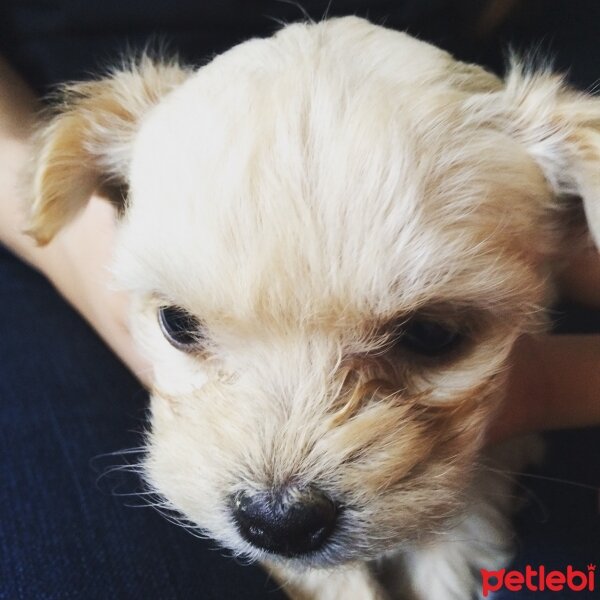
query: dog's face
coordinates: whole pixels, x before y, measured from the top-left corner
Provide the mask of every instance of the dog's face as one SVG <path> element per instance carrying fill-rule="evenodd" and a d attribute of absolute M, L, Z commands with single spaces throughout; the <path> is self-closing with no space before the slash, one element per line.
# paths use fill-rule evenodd
<path fill-rule="evenodd" d="M 115 272 L 134 297 L 133 331 L 156 371 L 146 469 L 150 484 L 189 521 L 236 552 L 255 558 L 280 558 L 316 566 L 372 557 L 440 529 L 460 509 L 487 423 L 501 396 L 506 360 L 516 337 L 536 324 L 547 290 L 548 259 L 560 244 L 558 194 L 577 191 L 583 176 L 551 171 L 567 162 L 571 173 L 586 172 L 568 152 L 583 134 L 573 126 L 549 125 L 552 99 L 558 106 L 561 84 L 553 77 L 535 86 L 517 71 L 507 86 L 481 69 L 456 62 L 444 52 L 409 37 L 353 18 L 288 27 L 271 39 L 247 42 L 194 73 L 151 67 L 128 74 L 138 87 L 112 83 L 101 111 L 88 93 L 82 149 L 102 168 L 127 180 L 129 195 L 120 227 Z M 62 218 L 43 197 L 50 180 L 70 181 L 75 175 L 53 173 L 43 159 L 61 124 L 58 116 L 40 158 L 34 229 L 40 238 L 51 236 Z M 118 121 L 129 126 L 106 139 L 106 131 Z M 159 93 L 149 93 L 150 82 L 167 81 Z M 94 177 L 78 173 L 78 186 Z M 81 96 L 70 117 L 81 114 Z"/>

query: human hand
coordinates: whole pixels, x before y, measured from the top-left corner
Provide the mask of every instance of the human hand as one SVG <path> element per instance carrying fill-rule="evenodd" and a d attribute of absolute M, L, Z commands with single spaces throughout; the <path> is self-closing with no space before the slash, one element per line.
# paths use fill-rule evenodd
<path fill-rule="evenodd" d="M 600 335 L 538 335 L 534 336 L 523 336 L 515 345 L 510 362 L 509 384 L 505 400 L 490 427 L 487 438 L 491 444 L 521 434 L 547 430 L 576 428 L 600 424 Z"/>

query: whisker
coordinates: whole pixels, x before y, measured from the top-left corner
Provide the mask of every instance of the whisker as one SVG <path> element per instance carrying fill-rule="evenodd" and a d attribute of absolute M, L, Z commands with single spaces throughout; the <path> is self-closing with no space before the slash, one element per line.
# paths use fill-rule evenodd
<path fill-rule="evenodd" d="M 133 454 L 144 452 L 146 450 L 145 446 L 140 446 L 138 447 L 134 447 L 96 455 L 93 459 L 122 455 Z"/>
<path fill-rule="evenodd" d="M 148 503 L 137 504 L 133 504 L 125 503 L 122 505 L 128 508 L 164 508 L 164 504 L 162 503 L 152 503 L 148 502 Z"/>
<path fill-rule="evenodd" d="M 539 518 L 541 522 L 547 521 L 549 516 L 549 512 L 547 507 L 539 495 L 521 481 L 518 480 L 521 473 L 493 467 L 487 464 L 479 465 L 479 469 L 485 469 L 510 481 L 515 487 L 523 492 L 525 500 L 532 503 L 536 507 L 539 512 Z M 511 495 L 507 493 L 504 497 L 511 497 L 519 499 L 518 495 Z M 495 497 L 502 497 L 500 494 L 496 494 Z"/>
<path fill-rule="evenodd" d="M 282 19 L 279 18 L 272 15 L 265 14 L 264 17 L 269 20 L 274 22 L 283 28 L 283 27 L 287 27 L 288 23 Z"/>
<path fill-rule="evenodd" d="M 600 492 L 600 486 L 595 486 L 590 484 L 586 484 L 572 480 L 561 478 L 516 471 L 512 471 L 497 469 L 488 466 L 487 468 L 495 472 L 500 472 L 520 477 L 523 477 L 551 482 L 560 484 L 569 485 L 598 492 Z"/>
<path fill-rule="evenodd" d="M 155 493 L 150 491 L 128 492 L 129 493 L 123 492 L 119 492 L 115 490 L 111 490 L 111 495 L 118 497 L 156 497 L 158 496 Z"/>
<path fill-rule="evenodd" d="M 334 0 L 328 0 L 328 2 L 322 15 L 321 20 L 322 21 L 324 21 L 328 19 L 332 7 L 333 1 Z"/>
<path fill-rule="evenodd" d="M 309 13 L 305 7 L 301 5 L 301 3 L 294 0 L 276 0 L 283 4 L 287 4 L 294 7 L 298 9 L 306 20 L 308 22 L 312 24 L 316 23 Z"/>

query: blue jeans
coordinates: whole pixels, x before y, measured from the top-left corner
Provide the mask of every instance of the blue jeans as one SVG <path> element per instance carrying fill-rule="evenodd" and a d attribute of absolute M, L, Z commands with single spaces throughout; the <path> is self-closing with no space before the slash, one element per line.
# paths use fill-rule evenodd
<path fill-rule="evenodd" d="M 134 494 L 141 487 L 133 471 L 137 452 L 123 453 L 119 451 L 138 448 L 145 425 L 146 393 L 79 317 L 58 296 L 43 279 L 0 248 L 0 584 L 0 600 L 75 600 L 266 599 L 278 600 L 284 596 L 259 568 L 238 565 L 210 542 L 196 538 L 166 520 Z M 597 491 L 558 482 L 526 477 L 521 480 L 530 500 L 518 519 L 519 532 L 517 568 L 543 563 L 549 569 L 600 563 L 600 523 Z M 598 430 L 552 434 L 547 466 L 538 474 L 598 486 L 600 477 L 600 438 Z M 581 599 L 595 596 L 585 593 L 522 592 L 496 595 L 496 599 Z"/>

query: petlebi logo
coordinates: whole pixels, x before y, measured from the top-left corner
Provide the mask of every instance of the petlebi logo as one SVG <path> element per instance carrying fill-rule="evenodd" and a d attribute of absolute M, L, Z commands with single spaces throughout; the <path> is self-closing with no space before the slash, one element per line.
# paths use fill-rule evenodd
<path fill-rule="evenodd" d="M 547 591 L 560 592 L 566 589 L 574 592 L 595 590 L 595 575 L 596 565 L 590 563 L 585 570 L 575 570 L 572 565 L 568 565 L 565 570 L 547 570 L 543 564 L 535 568 L 527 564 L 524 571 L 503 569 L 495 571 L 488 571 L 481 568 L 482 588 L 482 597 L 488 597 L 489 593 L 498 591 L 503 589 L 516 592 L 525 589 L 531 591 Z"/>

